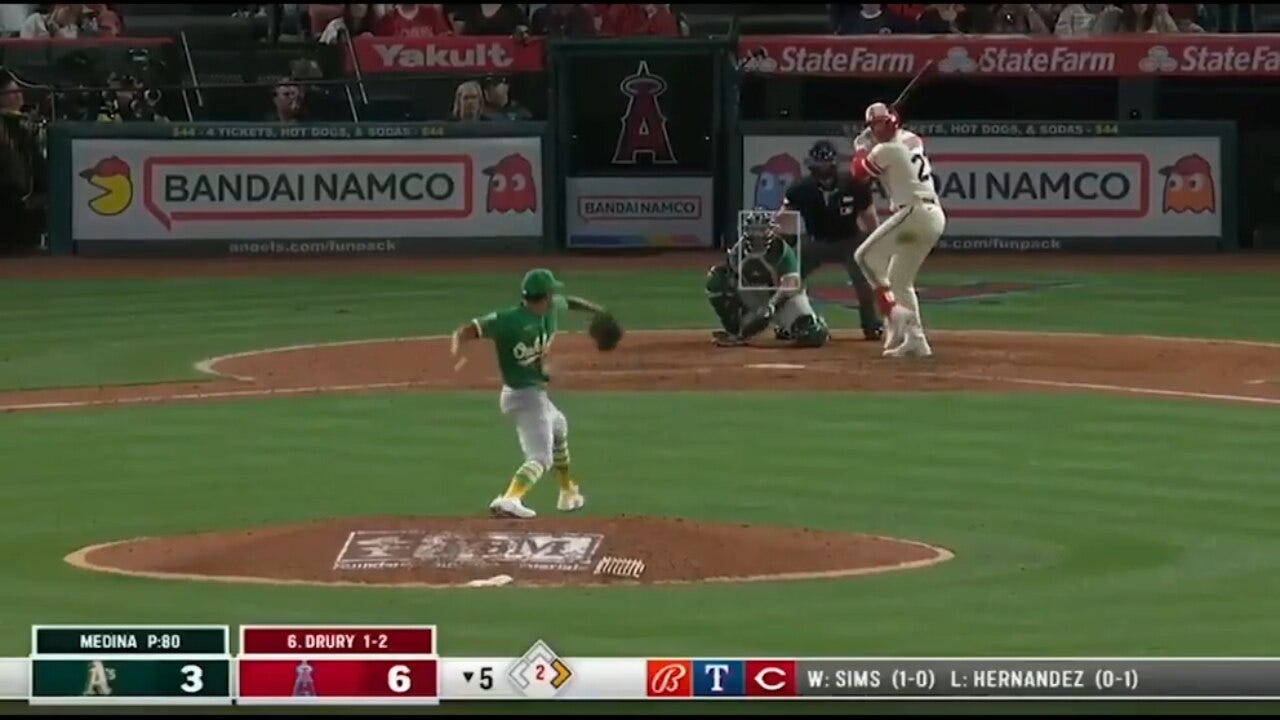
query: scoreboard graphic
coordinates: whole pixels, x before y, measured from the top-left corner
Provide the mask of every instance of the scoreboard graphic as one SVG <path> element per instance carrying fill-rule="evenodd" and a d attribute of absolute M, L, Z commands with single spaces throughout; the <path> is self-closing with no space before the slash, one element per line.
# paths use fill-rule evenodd
<path fill-rule="evenodd" d="M 0 699 L 41 705 L 404 706 L 468 700 L 584 700 L 1025 699 L 1173 699 L 1280 700 L 1280 658 L 725 658 L 562 657 L 547 641 L 536 640 L 518 657 L 440 658 L 438 629 L 432 625 L 249 625 L 239 627 L 234 655 L 229 625 L 46 625 L 33 627 L 31 653 L 28 658 L 0 658 Z"/>

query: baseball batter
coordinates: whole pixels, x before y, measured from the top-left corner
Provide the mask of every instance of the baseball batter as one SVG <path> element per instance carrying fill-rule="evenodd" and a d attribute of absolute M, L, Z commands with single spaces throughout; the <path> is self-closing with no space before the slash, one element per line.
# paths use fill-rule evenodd
<path fill-rule="evenodd" d="M 501 517 L 532 518 L 537 513 L 523 503 L 523 498 L 547 471 L 553 471 L 559 483 L 558 509 L 567 512 L 582 508 L 586 500 L 571 475 L 567 419 L 548 397 L 546 387 L 550 379 L 543 367 L 558 328 L 558 315 L 568 309 L 602 315 L 606 310 L 584 299 L 562 295 L 563 286 L 548 269 L 534 269 L 526 273 L 521 284 L 522 301 L 517 305 L 476 318 L 456 329 L 452 339 L 452 353 L 457 358 L 464 342 L 484 338 L 493 342 L 503 383 L 499 399 L 501 413 L 514 422 L 524 460 L 511 479 L 507 490 L 490 503 L 490 513 Z M 466 361 L 464 355 L 456 367 Z"/>
<path fill-rule="evenodd" d="M 725 262 L 710 269 L 706 283 L 707 298 L 724 328 L 713 333 L 715 344 L 723 346 L 741 345 L 770 325 L 797 347 L 822 347 L 830 337 L 826 321 L 815 312 L 803 287 L 799 260 L 793 247 L 781 234 L 772 212 L 744 212 L 740 220 L 740 239 L 729 251 Z"/>
<path fill-rule="evenodd" d="M 875 290 L 877 305 L 887 321 L 884 355 L 894 357 L 914 356 L 927 357 L 933 353 L 924 332 L 918 300 L 914 285 L 919 270 L 945 230 L 946 218 L 934 188 L 931 164 L 925 154 L 923 140 L 912 132 L 901 129 L 898 115 L 883 103 L 874 103 L 865 110 L 866 129 L 855 141 L 855 155 L 851 167 L 854 177 L 878 177 L 892 203 L 894 213 L 878 226 L 856 250 L 855 259 Z"/>

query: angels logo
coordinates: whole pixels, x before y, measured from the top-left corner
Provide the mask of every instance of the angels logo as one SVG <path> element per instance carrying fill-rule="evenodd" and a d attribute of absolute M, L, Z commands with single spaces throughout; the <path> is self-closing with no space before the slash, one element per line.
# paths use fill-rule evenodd
<path fill-rule="evenodd" d="M 666 92 L 668 86 L 666 80 L 650 72 L 647 62 L 642 60 L 639 64 L 636 73 L 623 79 L 619 86 L 620 90 L 629 97 L 627 108 L 621 120 L 621 128 L 613 159 L 613 164 L 638 164 L 640 155 L 648 155 L 654 164 L 676 164 L 677 160 L 674 154 L 667 128 L 667 120 L 659 103 L 659 97 Z"/>

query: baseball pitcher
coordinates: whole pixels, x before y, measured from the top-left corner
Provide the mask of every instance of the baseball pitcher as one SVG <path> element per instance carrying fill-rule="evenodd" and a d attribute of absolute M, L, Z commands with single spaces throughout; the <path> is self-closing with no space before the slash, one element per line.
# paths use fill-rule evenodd
<path fill-rule="evenodd" d="M 524 460 L 511 479 L 506 491 L 490 503 L 490 513 L 500 517 L 533 518 L 537 513 L 523 503 L 523 498 L 547 471 L 553 471 L 559 483 L 557 509 L 568 512 L 582 508 L 586 501 L 570 472 L 567 419 L 549 398 L 546 387 L 550 379 L 543 366 L 558 328 L 558 316 L 566 310 L 584 311 L 593 315 L 590 332 L 600 350 L 611 350 L 621 338 L 621 329 L 607 310 L 584 299 L 561 294 L 563 287 L 550 270 L 538 268 L 525 273 L 521 285 L 522 301 L 517 305 L 476 318 L 456 329 L 452 337 L 452 353 L 456 359 L 464 343 L 483 337 L 493 342 L 503 383 L 499 399 L 501 413 L 514 422 Z M 456 370 L 466 362 L 464 356 L 457 361 Z"/>
<path fill-rule="evenodd" d="M 855 141 L 856 150 L 851 169 L 854 177 L 879 179 L 893 205 L 894 213 L 872 231 L 855 252 L 855 259 L 875 290 L 877 306 L 888 321 L 885 336 L 885 357 L 930 356 L 932 351 L 924 332 L 918 299 L 914 285 L 917 274 L 945 230 L 946 218 L 934 187 L 931 164 L 925 154 L 923 140 L 917 135 L 901 128 L 898 114 L 883 103 L 874 103 L 865 110 L 866 129 Z"/>
<path fill-rule="evenodd" d="M 822 347 L 830 337 L 826 321 L 814 311 L 802 283 L 799 259 L 793 246 L 779 230 L 772 213 L 765 211 L 744 211 L 740 216 L 738 241 L 729 251 L 725 262 L 710 269 L 706 282 L 707 297 L 723 328 L 713 333 L 713 341 L 720 346 L 744 345 L 751 338 L 772 324 L 779 338 L 787 338 L 792 345 L 799 347 Z"/>

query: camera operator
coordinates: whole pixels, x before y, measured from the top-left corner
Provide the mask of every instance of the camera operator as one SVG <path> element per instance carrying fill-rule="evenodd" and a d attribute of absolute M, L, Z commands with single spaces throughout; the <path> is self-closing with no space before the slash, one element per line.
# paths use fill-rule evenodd
<path fill-rule="evenodd" d="M 42 117 L 31 108 L 26 107 L 24 93 L 15 76 L 0 67 L 0 216 L 6 220 L 6 233 L 0 233 L 0 251 L 12 251 L 20 247 L 36 245 L 43 225 L 41 218 L 47 174 L 43 148 L 45 123 Z"/>
<path fill-rule="evenodd" d="M 148 122 L 168 122 L 169 119 L 160 112 L 159 105 L 161 98 L 160 91 L 147 88 L 144 82 L 135 76 L 113 73 L 108 80 L 108 86 L 113 89 L 103 94 L 103 108 L 100 112 L 98 119 L 105 122 L 137 121 Z"/>

